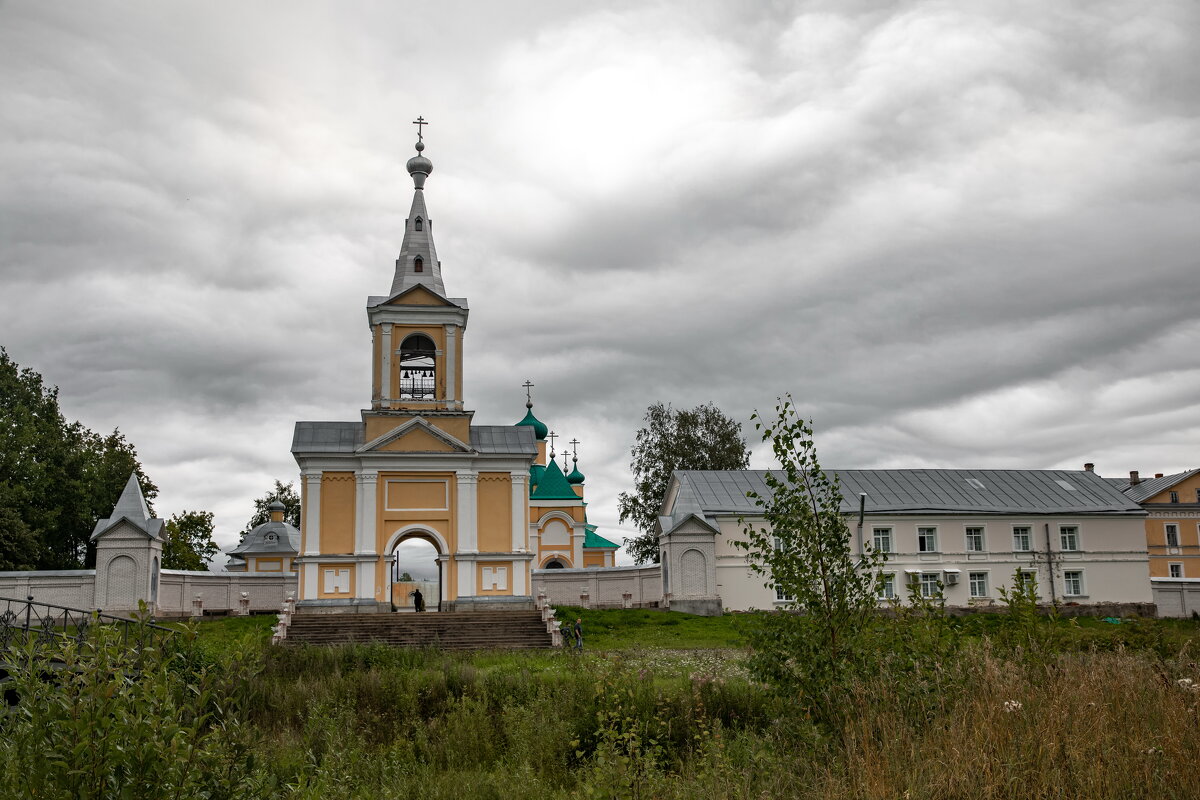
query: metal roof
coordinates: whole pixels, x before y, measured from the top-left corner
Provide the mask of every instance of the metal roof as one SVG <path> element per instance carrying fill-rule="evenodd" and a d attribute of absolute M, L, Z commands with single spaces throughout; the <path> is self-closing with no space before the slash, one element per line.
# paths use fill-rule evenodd
<path fill-rule="evenodd" d="M 231 556 L 249 554 L 298 554 L 300 546 L 300 531 L 286 522 L 269 521 L 255 527 L 246 535 L 241 543 L 227 553 Z"/>
<path fill-rule="evenodd" d="M 858 509 L 858 493 L 865 493 L 867 513 L 1071 514 L 1141 514 L 1143 509 L 1108 482 L 1093 472 L 1060 470 L 980 470 L 896 469 L 892 470 L 844 470 L 828 471 L 839 479 L 843 497 L 842 512 L 851 513 Z M 770 492 L 765 481 L 766 471 L 743 470 L 739 471 L 676 471 L 673 476 L 679 483 L 679 491 L 670 518 L 676 522 L 691 513 L 710 516 L 723 513 L 754 514 L 760 510 L 745 494 L 751 490 L 768 497 Z"/>
<path fill-rule="evenodd" d="M 326 422 L 302 421 L 296 423 L 291 451 L 295 453 L 354 453 L 363 443 L 364 424 L 360 422 Z M 509 454 L 532 455 L 538 453 L 533 429 L 527 426 L 503 425 L 472 425 L 470 429 L 470 446 L 477 452 L 483 454 Z"/>
<path fill-rule="evenodd" d="M 519 454 L 534 455 L 538 452 L 534 429 L 528 426 L 508 425 L 473 425 L 470 429 L 470 444 L 473 449 L 481 453 Z"/>
<path fill-rule="evenodd" d="M 1125 495 L 1136 502 L 1143 502 L 1200 472 L 1200 469 L 1193 469 L 1182 472 L 1143 480 L 1136 484 L 1130 485 L 1128 480 L 1124 480 L 1125 486 L 1123 490 Z"/>

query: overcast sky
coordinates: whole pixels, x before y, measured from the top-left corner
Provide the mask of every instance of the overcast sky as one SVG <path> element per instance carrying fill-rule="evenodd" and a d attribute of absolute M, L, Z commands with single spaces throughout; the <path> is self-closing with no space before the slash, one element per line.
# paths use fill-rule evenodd
<path fill-rule="evenodd" d="M 470 299 L 465 396 L 478 424 L 511 424 L 524 416 L 522 381 L 534 380 L 537 416 L 579 446 L 593 520 L 614 540 L 635 532 L 617 525 L 616 494 L 630 488 L 629 450 L 647 404 L 713 402 L 742 422 L 789 391 L 815 421 L 820 458 L 827 467 L 1076 468 L 1092 460 L 1102 474 L 1168 472 L 1200 465 L 1200 4 L 1176 2 L 746 2 L 132 3 L 0 1 L 0 346 L 60 388 L 64 413 L 98 431 L 123 430 L 160 488 L 159 516 L 193 508 L 216 512 L 218 542 L 228 548 L 272 481 L 298 479 L 289 448 L 295 420 L 354 420 L 371 395 L 365 297 L 387 293 L 413 188 L 406 170 L 419 114 L 430 120 L 425 153 L 436 165 L 425 192 L 448 293 Z M 754 441 L 754 467 L 770 466 L 765 448 Z"/>

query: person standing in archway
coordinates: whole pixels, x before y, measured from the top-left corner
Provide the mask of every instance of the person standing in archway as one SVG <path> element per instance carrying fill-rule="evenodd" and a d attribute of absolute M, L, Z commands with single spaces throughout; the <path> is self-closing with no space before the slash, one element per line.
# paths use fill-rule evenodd
<path fill-rule="evenodd" d="M 416 588 L 413 593 L 414 605 L 415 611 L 419 613 L 425 610 L 424 598 L 419 588 Z"/>

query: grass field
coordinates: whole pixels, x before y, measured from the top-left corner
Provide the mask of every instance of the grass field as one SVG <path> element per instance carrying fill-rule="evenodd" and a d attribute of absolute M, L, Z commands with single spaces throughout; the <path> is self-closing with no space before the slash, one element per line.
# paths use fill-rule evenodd
<path fill-rule="evenodd" d="M 562 650 L 447 653 L 373 645 L 269 647 L 271 616 L 206 620 L 188 628 L 179 652 L 158 666 L 137 663 L 137 681 L 113 678 L 132 673 L 130 655 L 116 640 L 70 656 L 71 691 L 46 686 L 35 669 L 17 679 L 29 699 L 20 714 L 0 715 L 0 797 L 361 798 L 572 798 L 822 798 L 826 800 L 1096 798 L 1200 798 L 1200 667 L 1193 653 L 1200 625 L 1192 621 L 1035 621 L 1014 638 L 1011 621 L 1001 615 L 947 621 L 963 643 L 945 663 L 890 662 L 844 688 L 845 716 L 817 724 L 797 696 L 775 692 L 746 672 L 748 652 L 738 636 L 746 616 L 703 618 L 649 611 L 590 611 L 562 608 L 559 617 L 583 616 L 588 649 L 581 655 Z"/>

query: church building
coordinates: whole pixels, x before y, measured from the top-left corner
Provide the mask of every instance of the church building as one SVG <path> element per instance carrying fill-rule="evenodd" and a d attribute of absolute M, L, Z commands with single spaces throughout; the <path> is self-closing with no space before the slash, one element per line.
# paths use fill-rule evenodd
<path fill-rule="evenodd" d="M 415 188 L 389 293 L 368 298 L 366 308 L 372 346 L 372 388 L 369 407 L 354 421 L 303 421 L 296 423 L 292 451 L 302 475 L 302 505 L 299 555 L 293 560 L 298 576 L 298 612 L 382 612 L 396 609 L 394 553 L 400 543 L 417 538 L 432 544 L 437 553 L 439 597 L 425 599 L 430 609 L 445 611 L 502 608 L 533 608 L 531 569 L 610 564 L 617 545 L 598 536 L 587 521 L 582 476 L 577 467 L 568 475 L 547 452 L 547 427 L 534 417 L 528 393 L 526 418 L 516 425 L 476 425 L 464 399 L 464 344 L 469 311 L 466 299 L 447 294 L 423 191 L 433 168 L 420 135 L 416 155 L 406 163 Z"/>

